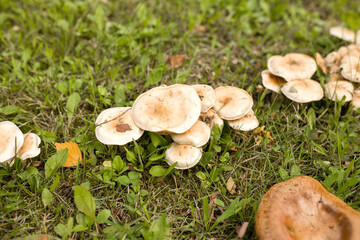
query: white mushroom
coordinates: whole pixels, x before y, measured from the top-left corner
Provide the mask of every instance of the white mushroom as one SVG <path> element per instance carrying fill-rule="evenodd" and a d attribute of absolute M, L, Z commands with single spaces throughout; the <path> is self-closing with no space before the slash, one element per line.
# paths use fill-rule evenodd
<path fill-rule="evenodd" d="M 98 140 L 103 143 L 109 145 L 122 145 L 126 144 L 131 141 L 139 139 L 142 135 L 144 131 L 137 126 L 135 124 L 132 116 L 131 107 L 117 107 L 113 108 L 107 109 L 100 113 L 96 120 L 95 124 L 96 124 L 95 134 Z"/>
<path fill-rule="evenodd" d="M 211 130 L 209 126 L 205 123 L 201 121 L 197 121 L 190 129 L 183 133 L 179 134 L 175 134 L 175 133 L 171 134 L 172 139 L 177 143 L 180 144 L 184 144 L 191 145 L 195 147 L 200 147 L 204 145 L 209 141 L 210 137 Z"/>
<path fill-rule="evenodd" d="M 319 83 L 313 80 L 309 79 L 304 79 L 306 80 L 297 80 L 291 81 L 285 84 L 281 89 L 282 93 L 287 97 L 292 100 L 299 103 L 305 103 L 314 101 L 318 101 L 322 99 L 324 95 L 324 91 Z"/>
<path fill-rule="evenodd" d="M 235 120 L 229 120 L 228 122 L 231 128 L 232 127 L 234 129 L 244 131 L 249 131 L 254 129 L 258 127 L 259 125 L 258 119 L 256 117 L 253 110 L 250 110 L 245 116 L 239 119 Z"/>
<path fill-rule="evenodd" d="M 214 89 L 211 86 L 207 85 L 198 84 L 191 86 L 195 89 L 201 100 L 201 112 L 204 113 L 206 112 L 215 105 L 216 97 Z"/>
<path fill-rule="evenodd" d="M 341 75 L 346 79 L 355 82 L 360 82 L 360 58 L 355 56 L 346 56 L 348 57 L 344 57 L 342 61 L 340 66 L 341 70 Z"/>
<path fill-rule="evenodd" d="M 325 85 L 325 95 L 329 100 L 333 100 L 333 101 L 337 100 L 341 100 L 344 96 L 345 98 L 345 102 L 351 101 L 353 96 L 354 88 L 353 84 L 347 81 L 340 80 L 338 81 L 331 81 L 326 84 Z"/>
<path fill-rule="evenodd" d="M 354 91 L 353 97 L 350 103 L 353 107 L 354 105 L 354 110 L 356 110 L 360 108 L 360 90 L 359 88 L 355 90 Z"/>
<path fill-rule="evenodd" d="M 165 158 L 167 161 L 169 165 L 171 165 L 175 163 L 177 163 L 176 167 L 174 168 L 181 169 L 188 169 L 194 166 L 198 163 L 201 158 L 202 154 L 202 148 L 195 147 L 190 145 L 181 145 L 173 142 L 170 148 L 166 150 L 165 154 Z"/>
<path fill-rule="evenodd" d="M 359 40 L 360 35 L 359 30 L 356 35 L 355 32 L 347 28 L 341 27 L 337 26 L 339 27 L 331 27 L 329 31 L 331 35 L 332 35 L 343 40 L 350 42 L 355 42 L 359 43 L 360 39 Z"/>
<path fill-rule="evenodd" d="M 39 147 L 41 140 L 39 136 L 34 133 L 25 133 L 24 136 L 24 142 L 17 155 L 20 159 L 24 160 L 26 159 L 35 157 L 39 155 L 41 151 L 41 150 Z"/>
<path fill-rule="evenodd" d="M 262 83 L 265 88 L 275 92 L 278 93 L 280 92 L 281 85 L 285 84 L 287 82 L 282 78 L 271 74 L 269 70 L 263 70 L 261 73 L 262 79 Z"/>
<path fill-rule="evenodd" d="M 3 121 L 5 122 L 0 122 L 0 162 L 6 162 L 14 158 L 15 155 L 17 154 L 24 142 L 24 136 L 20 129 L 13 123 L 9 121 Z"/>

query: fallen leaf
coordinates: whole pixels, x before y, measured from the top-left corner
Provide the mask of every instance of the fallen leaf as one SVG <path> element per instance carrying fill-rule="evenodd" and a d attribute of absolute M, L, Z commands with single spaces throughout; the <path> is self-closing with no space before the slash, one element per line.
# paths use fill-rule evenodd
<path fill-rule="evenodd" d="M 170 68 L 176 68 L 181 66 L 186 58 L 187 58 L 187 55 L 183 54 L 181 55 L 170 56 L 167 60 L 167 61 L 170 65 Z"/>
<path fill-rule="evenodd" d="M 255 136 L 255 141 L 256 145 L 260 145 L 260 142 L 261 144 L 263 138 L 267 138 L 270 142 L 270 144 L 274 142 L 274 138 L 272 136 L 270 131 L 265 130 L 265 126 L 261 126 L 261 127 L 256 128 L 253 132 Z"/>
<path fill-rule="evenodd" d="M 131 131 L 132 129 L 129 124 L 120 124 L 116 125 L 116 130 L 117 132 L 121 132 L 122 133 L 127 131 Z"/>
<path fill-rule="evenodd" d="M 227 189 L 232 195 L 236 193 L 236 186 L 234 181 L 232 177 L 230 176 L 226 184 L 226 187 Z"/>
<path fill-rule="evenodd" d="M 198 33 L 202 33 L 206 31 L 206 26 L 204 25 L 200 25 L 196 26 L 193 30 L 193 32 Z"/>
<path fill-rule="evenodd" d="M 79 165 L 77 164 L 82 162 L 82 157 L 81 152 L 77 144 L 73 142 L 57 143 L 53 142 L 57 150 L 58 151 L 63 149 L 68 148 L 67 160 L 63 166 L 64 167 L 73 167 Z"/>
<path fill-rule="evenodd" d="M 241 227 L 237 227 L 236 230 L 237 230 L 237 234 L 238 238 L 241 238 L 239 239 L 243 238 L 246 232 L 247 228 L 249 224 L 249 222 L 244 222 Z"/>
<path fill-rule="evenodd" d="M 33 240 L 48 240 L 50 239 L 46 236 L 48 235 L 44 235 L 39 238 Z"/>

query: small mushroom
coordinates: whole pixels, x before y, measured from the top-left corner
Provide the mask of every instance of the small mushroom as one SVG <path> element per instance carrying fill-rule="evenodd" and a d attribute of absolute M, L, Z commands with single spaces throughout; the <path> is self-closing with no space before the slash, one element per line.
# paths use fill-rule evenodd
<path fill-rule="evenodd" d="M 354 105 L 354 110 L 356 110 L 360 108 L 360 89 L 358 88 L 359 89 L 355 89 L 354 92 L 353 97 L 350 103 L 353 107 Z"/>
<path fill-rule="evenodd" d="M 334 36 L 343 40 L 350 42 L 355 42 L 360 41 L 355 38 L 358 38 L 359 32 L 356 35 L 355 32 L 347 28 L 342 27 L 338 26 L 339 27 L 331 27 L 329 31 L 330 35 Z"/>
<path fill-rule="evenodd" d="M 306 176 L 299 176 L 272 186 L 262 198 L 257 212 L 255 228 L 257 236 L 261 240 L 308 240 L 312 239 L 321 240 L 358 240 L 360 236 L 360 214 L 334 195 L 330 193 L 316 180 Z"/>
<path fill-rule="evenodd" d="M 201 101 L 201 113 L 205 113 L 206 112 L 215 105 L 216 97 L 214 89 L 210 86 L 208 85 L 198 84 L 196 85 L 192 85 L 192 86 L 196 91 Z"/>
<path fill-rule="evenodd" d="M 328 99 L 333 101 L 340 100 L 344 97 L 345 97 L 345 102 L 351 101 L 354 90 L 354 88 L 353 84 L 347 81 L 341 80 L 337 81 L 331 81 L 326 84 L 325 85 L 325 95 Z"/>
<path fill-rule="evenodd" d="M 341 75 L 346 79 L 355 82 L 360 82 L 360 58 L 355 56 L 346 56 L 348 57 L 344 57 L 342 61 L 340 66 L 341 70 Z"/>
<path fill-rule="evenodd" d="M 292 100 L 299 103 L 306 103 L 314 101 L 318 101 L 322 99 L 324 95 L 324 91 L 319 83 L 311 79 L 307 79 L 303 80 L 296 80 L 288 82 L 281 88 L 282 93 L 287 97 Z"/>
<path fill-rule="evenodd" d="M 310 79 L 315 72 L 317 68 L 317 64 L 313 58 L 307 55 L 300 53 L 289 53 L 284 56 L 276 55 L 273 56 L 268 59 L 267 65 L 270 72 L 275 75 L 283 78 L 287 81 L 290 81 L 302 79 Z"/>
<path fill-rule="evenodd" d="M 282 78 L 271 74 L 269 70 L 263 70 L 261 73 L 262 79 L 262 83 L 265 88 L 275 92 L 278 93 L 280 92 L 280 89 L 282 85 L 286 83 L 286 81 Z"/>
<path fill-rule="evenodd" d="M 249 131 L 254 129 L 258 127 L 259 125 L 258 119 L 256 117 L 253 110 L 250 110 L 245 116 L 239 119 L 235 120 L 228 120 L 229 125 L 234 129 L 244 131 Z"/>
<path fill-rule="evenodd" d="M 124 145 L 131 141 L 139 139 L 142 135 L 144 131 L 137 126 L 134 122 L 131 110 L 131 107 L 116 107 L 107 109 L 100 113 L 96 120 L 95 124 L 96 124 L 95 134 L 98 140 L 104 144 L 111 145 Z"/>
<path fill-rule="evenodd" d="M 132 108 L 132 112 L 135 123 L 142 129 L 153 132 L 172 133 L 183 133 L 192 127 L 199 117 L 201 110 L 201 101 L 195 89 L 189 85 L 175 84 L 177 85 L 165 86 L 160 86 L 149 90 L 139 96 L 135 101 Z"/>
<path fill-rule="evenodd" d="M 0 162 L 7 162 L 12 160 L 19 151 L 22 146 L 24 142 L 24 136 L 21 130 L 13 123 L 9 121 L 2 121 L 4 122 L 0 122 Z"/>
<path fill-rule="evenodd" d="M 177 163 L 176 167 L 174 168 L 181 169 L 188 169 L 194 166 L 198 163 L 202 156 L 202 148 L 195 147 L 190 145 L 183 145 L 175 143 L 172 143 L 170 148 L 166 150 L 165 154 L 165 158 L 167 161 L 169 165 L 171 165 L 175 163 Z"/>
<path fill-rule="evenodd" d="M 190 145 L 196 147 L 200 147 L 204 145 L 209 141 L 210 137 L 211 130 L 209 126 L 205 123 L 201 121 L 197 121 L 190 129 L 183 133 L 178 134 L 172 133 L 171 136 L 174 141 L 179 144 L 185 144 Z"/>
<path fill-rule="evenodd" d="M 248 113 L 253 105 L 253 100 L 251 96 L 244 90 L 240 88 L 229 86 L 222 86 L 215 89 L 216 98 L 216 102 L 214 108 L 214 109 L 222 119 L 229 120 L 233 120 L 238 119 L 244 116 Z"/>
<path fill-rule="evenodd" d="M 18 157 L 23 160 L 30 158 L 32 158 L 37 156 L 40 154 L 41 150 L 39 147 L 41 140 L 39 136 L 34 133 L 25 133 L 24 136 L 24 142 L 22 146 L 17 154 Z"/>
<path fill-rule="evenodd" d="M 219 116 L 216 112 L 215 110 L 211 109 L 205 113 L 201 113 L 199 119 L 210 127 L 211 130 L 215 125 L 217 125 L 221 128 L 223 126 L 224 122 Z"/>
<path fill-rule="evenodd" d="M 328 69 L 327 68 L 325 59 L 323 58 L 319 52 L 316 52 L 315 54 L 315 58 L 318 66 L 321 71 L 325 74 L 329 73 L 328 72 Z"/>

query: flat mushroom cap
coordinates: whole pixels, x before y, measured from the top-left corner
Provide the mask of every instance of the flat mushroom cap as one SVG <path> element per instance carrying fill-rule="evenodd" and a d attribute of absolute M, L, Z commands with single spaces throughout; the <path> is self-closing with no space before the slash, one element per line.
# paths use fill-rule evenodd
<path fill-rule="evenodd" d="M 134 122 L 131 110 L 131 107 L 116 107 L 107 109 L 100 113 L 96 120 L 95 124 L 97 125 L 95 130 L 95 134 L 98 140 L 104 144 L 111 145 L 124 145 L 131 141 L 139 139 L 142 135 L 144 131 L 137 126 Z"/>
<path fill-rule="evenodd" d="M 201 101 L 196 91 L 193 87 L 186 85 L 176 84 L 169 86 L 160 86 L 147 91 L 139 96 L 135 101 L 132 108 L 132 112 L 136 125 L 145 130 L 155 132 L 183 133 L 192 127 L 197 120 L 200 114 L 201 108 Z"/>
<path fill-rule="evenodd" d="M 281 85 L 285 84 L 286 82 L 284 79 L 275 75 L 271 74 L 269 70 L 263 70 L 261 73 L 262 79 L 262 83 L 265 88 L 275 92 L 278 93 L 280 92 Z"/>
<path fill-rule="evenodd" d="M 344 57 L 342 61 L 340 66 L 341 70 L 341 75 L 346 79 L 355 82 L 360 82 L 360 58 L 355 56 L 346 56 L 348 57 Z"/>
<path fill-rule="evenodd" d="M 6 162 L 12 159 L 20 149 L 24 142 L 24 136 L 21 130 L 13 123 L 9 121 L 2 121 L 4 122 L 0 122 L 0 162 Z"/>
<path fill-rule="evenodd" d="M 260 240 L 307 240 L 311 239 L 316 240 L 358 240 L 360 235 L 360 213 L 353 209 L 334 195 L 330 193 L 316 180 L 306 176 L 299 176 L 272 186 L 262 198 L 256 217 L 256 234 Z"/>
<path fill-rule="evenodd" d="M 26 159 L 35 157 L 39 155 L 41 151 L 41 150 L 39 147 L 41 140 L 39 136 L 34 133 L 25 133 L 24 136 L 24 142 L 17 155 L 20 159 L 24 160 Z"/>
<path fill-rule="evenodd" d="M 202 149 L 200 148 L 194 147 L 190 145 L 183 145 L 175 143 L 172 143 L 171 147 L 165 151 L 165 158 L 167 161 L 169 165 L 171 165 L 177 162 L 176 169 L 188 169 L 194 166 L 198 163 L 201 158 L 202 154 Z"/>
<path fill-rule="evenodd" d="M 250 131 L 258 127 L 259 125 L 258 119 L 256 117 L 253 111 L 254 110 L 250 110 L 245 116 L 239 119 L 233 120 L 229 120 L 228 122 L 231 128 L 232 127 L 234 129 L 244 131 Z"/>
<path fill-rule="evenodd" d="M 199 119 L 210 127 L 211 130 L 216 124 L 220 128 L 223 126 L 224 122 L 216 112 L 215 110 L 211 109 L 205 113 L 201 113 Z"/>
<path fill-rule="evenodd" d="M 331 81 L 326 84 L 325 85 L 325 95 L 328 99 L 333 101 L 340 100 L 345 96 L 345 102 L 351 101 L 353 96 L 354 88 L 353 84 L 347 81 L 341 80 L 337 80 L 339 81 Z"/>
<path fill-rule="evenodd" d="M 355 32 L 349 29 L 343 27 L 339 27 L 339 26 L 337 27 L 331 27 L 329 31 L 330 35 L 334 36 L 343 40 L 350 42 L 354 42 L 355 40 Z"/>
<path fill-rule="evenodd" d="M 172 133 L 171 136 L 174 141 L 179 144 L 185 144 L 190 145 L 196 147 L 200 147 L 204 145 L 209 141 L 210 137 L 211 130 L 209 126 L 205 123 L 201 121 L 198 120 L 190 129 L 183 133 L 178 134 Z"/>
<path fill-rule="evenodd" d="M 324 92 L 320 84 L 320 83 L 310 79 L 307 79 L 303 80 L 297 80 L 291 81 L 285 84 L 281 89 L 282 93 L 287 97 L 292 100 L 299 103 L 305 103 L 314 101 L 318 101 L 322 99 L 324 95 Z"/>
<path fill-rule="evenodd" d="M 253 100 L 251 96 L 244 90 L 240 88 L 229 86 L 222 86 L 215 89 L 216 98 L 216 102 L 214 108 L 214 109 L 222 119 L 228 120 L 232 120 L 237 119 L 242 117 L 249 112 L 253 105 Z"/>
<path fill-rule="evenodd" d="M 279 76 L 283 78 L 287 81 L 290 81 L 300 79 L 310 79 L 317 69 L 317 65 L 314 59 L 307 55 L 300 53 L 289 53 L 283 57 L 279 55 L 275 55 L 269 58 L 267 64 L 269 70 L 273 75 Z"/>
<path fill-rule="evenodd" d="M 204 113 L 206 112 L 215 105 L 216 97 L 214 89 L 211 86 L 207 85 L 198 84 L 196 85 L 192 85 L 192 86 L 196 91 L 201 101 L 201 112 Z"/>

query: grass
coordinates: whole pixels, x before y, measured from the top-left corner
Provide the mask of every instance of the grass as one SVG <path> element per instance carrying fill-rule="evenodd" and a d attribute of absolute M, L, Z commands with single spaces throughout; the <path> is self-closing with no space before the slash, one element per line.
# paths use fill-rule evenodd
<path fill-rule="evenodd" d="M 32 239 L 46 234 L 63 239 L 157 239 L 162 239 L 161 233 L 170 232 L 171 239 L 236 239 L 236 228 L 246 222 L 250 223 L 244 239 L 256 239 L 254 227 L 256 211 L 262 195 L 274 184 L 297 175 L 308 175 L 322 182 L 328 190 L 356 209 L 360 210 L 359 160 L 360 142 L 359 115 L 351 112 L 347 104 L 325 100 L 314 103 L 298 105 L 282 97 L 255 87 L 261 83 L 260 72 L 266 68 L 266 62 L 270 55 L 300 52 L 313 56 L 316 50 L 324 55 L 345 44 L 327 33 L 330 26 L 344 24 L 354 29 L 359 28 L 360 8 L 350 1 L 315 2 L 263 0 L 238 1 L 232 0 L 211 1 L 132 1 L 88 0 L 78 1 L 38 0 L 16 1 L 1 0 L 0 5 L 0 121 L 13 121 L 25 132 L 32 131 L 42 138 L 41 155 L 22 164 L 18 159 L 12 168 L 4 164 L 0 170 L 0 210 L 0 239 Z M 146 134 L 138 141 L 124 147 L 103 145 L 95 139 L 94 122 L 100 111 L 115 106 L 130 106 L 138 95 L 154 86 L 175 83 L 201 83 L 213 86 L 232 85 L 246 89 L 254 98 L 254 110 L 261 124 L 275 140 L 265 137 L 267 133 L 237 132 L 226 126 L 221 134 L 214 130 L 211 143 L 204 147 L 204 157 L 196 167 L 182 171 L 170 169 L 161 156 L 170 142 L 154 134 Z M 45 162 L 62 160 L 61 153 L 56 153 L 52 142 L 75 141 L 82 150 L 84 164 L 72 169 L 61 168 L 53 172 L 46 171 Z M 170 69 L 166 59 L 175 54 L 185 54 L 189 57 L 180 68 Z M 225 186 L 230 176 L 235 180 L 236 193 L 231 195 Z M 325 76 L 318 72 L 313 78 L 324 82 Z M 113 168 L 102 166 L 103 161 L 113 161 Z M 206 26 L 204 32 L 197 30 L 200 25 Z M 255 137 L 261 137 L 261 144 L 256 144 Z"/>

